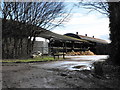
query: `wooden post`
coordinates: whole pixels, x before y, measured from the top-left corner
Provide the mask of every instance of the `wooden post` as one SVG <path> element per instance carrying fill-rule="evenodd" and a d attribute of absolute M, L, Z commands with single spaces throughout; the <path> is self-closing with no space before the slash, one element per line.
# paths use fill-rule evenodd
<path fill-rule="evenodd" d="M 72 41 L 72 50 L 74 50 L 74 41 Z"/>
<path fill-rule="evenodd" d="M 49 46 L 48 45 L 49 49 L 48 47 L 49 51 L 49 56 L 51 53 L 50 54 L 51 51 L 51 44 L 50 43 L 51 43 L 49 39 Z"/>
<path fill-rule="evenodd" d="M 65 59 L 64 48 L 65 50 L 65 43 L 63 41 L 63 59 Z"/>
<path fill-rule="evenodd" d="M 66 41 L 65 40 L 65 53 L 67 53 L 66 45 L 67 46 Z"/>

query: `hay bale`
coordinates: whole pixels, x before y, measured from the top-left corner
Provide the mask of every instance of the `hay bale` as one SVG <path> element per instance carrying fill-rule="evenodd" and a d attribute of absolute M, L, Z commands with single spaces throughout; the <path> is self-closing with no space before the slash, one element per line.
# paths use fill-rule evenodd
<path fill-rule="evenodd" d="M 89 50 L 88 53 L 90 55 L 96 55 L 94 53 Z"/>
<path fill-rule="evenodd" d="M 96 55 L 94 53 L 89 50 L 90 51 L 81 51 L 77 52 L 71 51 L 73 52 L 68 52 L 67 55 L 72 55 L 70 56 L 79 55 Z"/>
<path fill-rule="evenodd" d="M 94 53 L 89 50 L 90 51 L 85 51 L 85 55 L 94 55 Z"/>
<path fill-rule="evenodd" d="M 82 50 L 81 55 L 85 55 L 84 50 L 83 52 Z"/>
<path fill-rule="evenodd" d="M 77 52 L 77 55 L 80 55 L 80 52 Z"/>

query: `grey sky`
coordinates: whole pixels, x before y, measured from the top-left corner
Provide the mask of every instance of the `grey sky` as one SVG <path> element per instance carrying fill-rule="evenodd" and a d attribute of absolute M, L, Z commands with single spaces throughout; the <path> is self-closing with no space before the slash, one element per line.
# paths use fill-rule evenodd
<path fill-rule="evenodd" d="M 91 37 L 94 35 L 97 38 L 99 38 L 109 41 L 109 21 L 108 17 L 105 16 L 96 11 L 89 13 L 88 12 L 90 11 L 82 8 L 76 8 L 76 7 L 72 10 L 71 15 L 71 17 L 69 21 L 63 25 L 65 26 L 63 27 L 58 27 L 53 30 L 52 31 L 59 34 L 72 33 L 80 32 L 78 33 L 81 35 L 89 34 L 87 35 Z M 69 1 L 67 8 L 69 9 L 73 7 L 72 6 L 73 2 L 72 5 Z"/>

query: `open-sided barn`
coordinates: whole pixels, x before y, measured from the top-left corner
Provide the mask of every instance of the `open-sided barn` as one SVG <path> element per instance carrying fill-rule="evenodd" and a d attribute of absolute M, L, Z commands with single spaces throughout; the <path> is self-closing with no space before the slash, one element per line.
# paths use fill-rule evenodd
<path fill-rule="evenodd" d="M 16 21 L 6 20 L 2 20 L 3 24 L 2 25 L 2 49 L 3 55 L 2 53 L 3 58 L 19 58 L 29 56 L 34 49 L 32 48 L 34 43 L 34 38 L 32 41 L 32 37 L 41 37 L 49 40 L 48 50 L 45 51 L 48 51 L 48 54 L 61 53 L 65 53 L 73 51 L 77 52 L 82 51 L 87 51 L 89 50 L 95 53 L 96 54 L 106 54 L 105 50 L 108 43 L 104 40 L 99 39 L 92 37 L 85 36 L 79 35 L 77 34 L 79 33 L 74 34 L 70 33 L 64 34 L 66 35 L 61 35 L 50 31 L 36 26 L 27 24 L 28 23 L 23 23 Z M 38 47 L 42 48 L 42 44 L 40 47 L 39 44 L 37 47 L 40 48 Z M 46 50 L 40 49 L 38 49 L 44 51 Z M 36 46 L 35 49 L 36 50 Z"/>
<path fill-rule="evenodd" d="M 67 36 L 68 36 L 80 39 L 84 40 L 89 41 L 89 45 L 87 42 L 85 45 L 88 49 L 89 47 L 89 51 L 90 50 L 96 54 L 109 54 L 107 52 L 108 42 L 104 40 L 93 37 L 95 36 L 91 37 L 87 36 L 87 34 L 84 35 L 86 36 L 80 35 L 79 35 L 77 31 L 76 34 L 70 33 L 64 34 Z"/>
<path fill-rule="evenodd" d="M 42 37 L 48 39 L 49 41 L 49 52 L 52 53 L 62 53 L 60 52 L 65 53 L 75 51 L 75 52 L 82 51 L 87 51 L 89 50 L 95 53 L 96 54 L 108 54 L 105 52 L 106 46 L 108 43 L 104 40 L 92 37 L 88 37 L 87 35 L 85 36 L 76 34 L 70 33 L 68 33 L 64 35 L 57 34 L 53 32 L 46 30 L 46 31 L 38 35 L 38 37 Z M 104 51 L 99 51 L 102 50 Z"/>

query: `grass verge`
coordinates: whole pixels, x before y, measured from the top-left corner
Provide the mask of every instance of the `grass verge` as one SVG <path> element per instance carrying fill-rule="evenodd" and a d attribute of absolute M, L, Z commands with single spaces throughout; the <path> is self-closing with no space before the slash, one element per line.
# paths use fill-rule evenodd
<path fill-rule="evenodd" d="M 31 59 L 8 59 L 0 60 L 0 62 L 5 63 L 24 63 L 37 62 L 48 61 L 61 60 L 63 58 L 57 59 L 52 58 L 54 57 L 45 56 L 43 57 L 39 57 Z"/>

